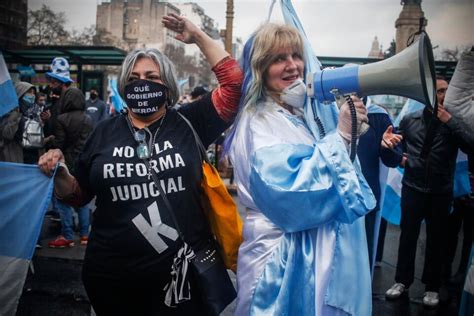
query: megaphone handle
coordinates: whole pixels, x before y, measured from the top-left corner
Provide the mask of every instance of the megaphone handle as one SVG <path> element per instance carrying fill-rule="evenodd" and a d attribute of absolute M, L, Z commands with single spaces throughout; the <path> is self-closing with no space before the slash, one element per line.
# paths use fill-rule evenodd
<path fill-rule="evenodd" d="M 358 133 L 357 128 L 357 116 L 356 112 L 355 105 L 350 95 L 346 95 L 345 98 L 349 106 L 351 117 L 351 136 L 350 159 L 352 163 L 355 159 L 355 158 L 357 151 L 357 137 Z"/>

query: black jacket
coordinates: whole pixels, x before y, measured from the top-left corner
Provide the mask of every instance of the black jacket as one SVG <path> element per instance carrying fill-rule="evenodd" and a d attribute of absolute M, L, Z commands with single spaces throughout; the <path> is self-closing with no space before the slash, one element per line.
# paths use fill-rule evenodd
<path fill-rule="evenodd" d="M 468 154 L 474 152 L 474 144 L 467 142 L 464 134 L 454 116 L 445 125 L 436 119 L 436 132 L 432 143 L 430 152 L 425 160 L 420 155 L 430 121 L 433 116 L 432 112 L 427 107 L 423 110 L 406 115 L 402 120 L 399 127 L 399 131 L 403 136 L 404 152 L 408 154 L 408 159 L 405 166 L 405 170 L 402 183 L 407 186 L 420 192 L 435 194 L 447 194 L 451 195 L 453 191 L 453 182 L 458 148 Z"/>
<path fill-rule="evenodd" d="M 54 133 L 55 137 L 54 142 L 54 147 L 62 150 L 68 167 L 72 172 L 75 160 L 84 147 L 85 142 L 92 130 L 92 122 L 85 112 L 85 98 L 83 93 L 77 88 L 68 88 L 61 97 L 60 101 L 59 114 L 54 129 Z"/>

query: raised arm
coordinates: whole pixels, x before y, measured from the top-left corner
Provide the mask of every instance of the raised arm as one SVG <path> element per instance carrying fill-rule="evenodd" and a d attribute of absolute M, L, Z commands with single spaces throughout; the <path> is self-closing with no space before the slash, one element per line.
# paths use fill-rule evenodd
<path fill-rule="evenodd" d="M 212 69 L 220 60 L 230 55 L 228 54 L 218 42 L 209 37 L 206 33 L 186 18 L 175 14 L 171 14 L 163 17 L 162 21 L 163 25 L 169 29 L 178 33 L 176 39 L 188 44 L 192 44 L 193 43 L 197 45 L 205 56 Z"/>
<path fill-rule="evenodd" d="M 243 79 L 243 73 L 238 64 L 219 44 L 186 18 L 173 14 L 163 17 L 163 22 L 164 26 L 178 33 L 176 39 L 188 44 L 195 43 L 202 51 L 216 76 L 220 86 L 212 91 L 212 103 L 220 118 L 226 122 L 232 122 L 237 112 L 241 93 L 241 86 Z"/>

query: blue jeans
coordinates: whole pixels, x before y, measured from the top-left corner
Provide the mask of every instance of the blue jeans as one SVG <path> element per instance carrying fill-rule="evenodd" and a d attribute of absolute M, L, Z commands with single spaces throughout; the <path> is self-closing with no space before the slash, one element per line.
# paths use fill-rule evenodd
<path fill-rule="evenodd" d="M 55 205 L 60 215 L 61 221 L 61 234 L 68 240 L 73 240 L 73 218 L 72 207 L 54 198 L 55 200 Z M 90 222 L 89 218 L 90 214 L 90 210 L 88 205 L 75 209 L 78 214 L 79 224 L 80 236 L 89 236 L 89 226 Z"/>

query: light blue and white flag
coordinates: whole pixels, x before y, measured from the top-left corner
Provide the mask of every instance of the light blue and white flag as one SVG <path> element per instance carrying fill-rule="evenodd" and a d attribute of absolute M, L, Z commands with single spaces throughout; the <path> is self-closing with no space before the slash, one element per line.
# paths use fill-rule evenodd
<path fill-rule="evenodd" d="M 403 173 L 404 172 L 402 168 L 390 168 L 388 173 L 387 184 L 383 198 L 381 201 L 382 209 L 382 216 L 392 224 L 399 225 L 401 217 L 401 210 L 400 203 Z M 466 154 L 461 151 L 458 151 L 454 181 L 453 196 L 456 198 L 470 193 L 471 189 L 469 180 L 468 167 L 468 158 Z M 424 105 L 414 100 L 408 99 L 394 123 L 397 128 L 401 120 L 405 115 L 423 109 Z"/>
<path fill-rule="evenodd" d="M 116 113 L 120 113 L 124 107 L 126 107 L 125 103 L 118 93 L 117 83 L 117 79 L 109 79 L 109 86 L 111 90 L 112 94 L 111 95 L 111 100 L 113 105 L 116 112 Z"/>
<path fill-rule="evenodd" d="M 400 225 L 401 215 L 401 209 L 400 205 L 402 184 L 403 172 L 403 168 L 390 168 L 388 172 L 387 182 L 384 195 L 383 193 L 383 200 L 381 200 L 382 210 L 382 217 L 386 220 L 392 224 L 396 225 Z"/>
<path fill-rule="evenodd" d="M 3 55 L 0 51 L 0 117 L 4 115 L 12 110 L 18 106 L 18 100 L 13 83 L 8 72 L 8 70 L 3 57 Z"/>
<path fill-rule="evenodd" d="M 469 173 L 468 159 L 468 155 L 459 150 L 456 162 L 456 167 L 454 179 L 453 196 L 456 197 L 460 197 L 465 195 L 470 194 L 472 189 L 470 184 Z"/>
<path fill-rule="evenodd" d="M 45 212 L 51 199 L 53 187 L 53 178 L 49 178 L 42 173 L 36 165 L 21 164 L 4 162 L 0 162 L 0 315 L 15 315 L 26 277 L 29 263 L 32 258 L 37 240 L 39 236 Z"/>

